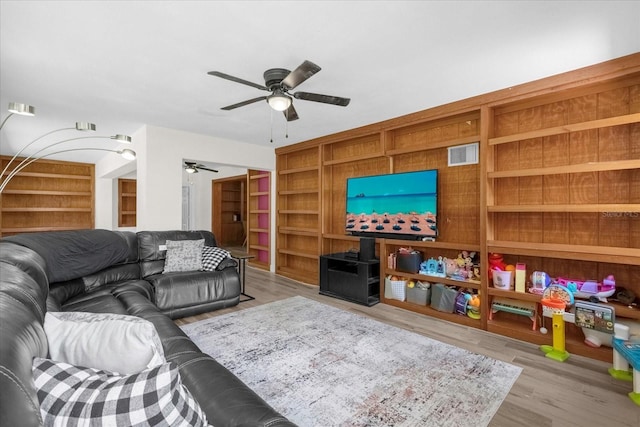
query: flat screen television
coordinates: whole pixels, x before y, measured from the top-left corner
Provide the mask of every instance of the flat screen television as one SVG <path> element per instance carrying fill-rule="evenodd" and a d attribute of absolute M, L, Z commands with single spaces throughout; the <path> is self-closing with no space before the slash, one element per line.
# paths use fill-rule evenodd
<path fill-rule="evenodd" d="M 346 231 L 350 234 L 360 236 L 381 237 L 402 239 L 429 240 L 437 238 L 437 169 L 429 170 L 350 178 L 347 179 L 346 196 Z"/>

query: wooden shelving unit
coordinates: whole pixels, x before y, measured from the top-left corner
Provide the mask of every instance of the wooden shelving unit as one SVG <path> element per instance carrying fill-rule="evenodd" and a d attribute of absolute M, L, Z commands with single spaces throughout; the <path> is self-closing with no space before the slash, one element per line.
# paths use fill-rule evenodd
<path fill-rule="evenodd" d="M 569 89 L 523 101 L 492 105 L 487 111 L 489 124 L 485 148 L 486 182 L 487 253 L 494 252 L 503 254 L 509 263 L 525 262 L 529 274 L 533 271 L 544 271 L 552 277 L 601 280 L 610 274 L 614 275 L 618 285 L 640 292 L 640 193 L 636 190 L 640 185 L 640 80 L 637 75 L 630 78 L 596 84 L 589 88 Z M 611 348 L 592 349 L 584 345 L 582 331 L 574 325 L 567 325 L 567 351 L 604 360 L 611 359 Z M 516 326 L 511 319 L 501 316 L 488 323 L 488 330 L 518 338 L 525 333 L 523 326 Z M 640 319 L 640 310 L 615 308 L 617 318 Z M 506 291 L 507 297 L 521 300 L 529 295 Z M 503 296 L 504 292 L 488 287 L 490 297 Z M 550 339 L 533 335 L 529 340 L 543 344 Z"/>
<path fill-rule="evenodd" d="M 276 272 L 310 284 L 318 284 L 317 256 L 359 248 L 359 238 L 344 234 L 346 179 L 352 177 L 431 169 L 438 169 L 438 242 L 412 242 L 377 238 L 376 251 L 381 261 L 381 276 L 396 275 L 470 289 L 481 294 L 481 320 L 477 320 L 405 302 L 384 299 L 384 280 L 380 280 L 382 302 L 423 314 L 539 344 L 551 344 L 551 336 L 532 330 L 532 321 L 526 317 L 504 312 L 488 320 L 492 298 L 503 297 L 539 304 L 539 295 L 494 289 L 488 275 L 488 255 L 493 252 L 503 254 L 508 264 L 525 263 L 528 277 L 534 271 L 543 271 L 554 277 L 600 280 L 613 273 L 617 284 L 640 295 L 640 53 L 612 61 L 321 138 L 277 149 L 277 179 L 278 239 Z M 401 272 L 387 268 L 386 256 L 402 246 L 420 249 L 426 257 L 456 257 L 463 249 L 480 253 L 481 283 L 470 283 Z M 613 352 L 607 347 L 594 349 L 583 344 L 583 332 L 574 325 L 567 325 L 567 351 L 610 362 Z M 476 165 L 448 167 L 447 148 L 479 141 L 481 161 Z M 640 320 L 640 309 L 612 303 L 619 318 Z"/>
<path fill-rule="evenodd" d="M 120 178 L 118 181 L 118 227 L 136 227 L 137 201 L 137 181 L 134 179 L 126 179 Z"/>
<path fill-rule="evenodd" d="M 90 164 L 47 160 L 42 159 L 30 164 L 10 181 L 0 197 L 0 236 L 8 236 L 13 234 L 46 231 L 94 228 L 94 165 Z M 0 156 L 0 170 L 4 169 L 12 157 Z M 23 158 L 18 158 L 11 165 L 18 165 Z M 4 179 L 9 173 L 5 173 Z"/>
<path fill-rule="evenodd" d="M 246 215 L 247 201 L 246 197 L 247 189 L 247 177 L 244 175 L 236 176 L 213 180 L 212 187 L 212 229 L 219 246 L 242 246 L 244 242 L 245 234 Z"/>
<path fill-rule="evenodd" d="M 252 170 L 248 170 L 247 176 L 248 180 L 248 209 L 247 252 L 255 258 L 249 259 L 249 265 L 269 271 L 271 254 L 270 233 L 271 217 L 270 213 L 271 187 L 271 173 L 267 171 Z"/>
<path fill-rule="evenodd" d="M 285 146 L 281 152 L 277 153 L 276 162 L 278 171 L 276 178 L 277 193 L 276 240 L 276 272 L 287 277 L 291 277 L 304 282 L 317 284 L 319 279 L 320 231 L 319 225 L 321 204 L 320 197 L 321 174 L 320 163 L 321 157 L 319 147 L 315 146 L 307 149 L 296 149 L 288 153 Z"/>

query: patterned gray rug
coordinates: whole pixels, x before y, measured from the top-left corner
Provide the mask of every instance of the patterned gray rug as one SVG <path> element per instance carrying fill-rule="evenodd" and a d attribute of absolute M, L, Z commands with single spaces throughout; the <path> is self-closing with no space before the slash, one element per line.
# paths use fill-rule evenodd
<path fill-rule="evenodd" d="M 520 367 L 470 352 L 441 342 L 318 302 L 298 296 L 183 326 L 183 330 L 199 347 L 233 372 L 277 410 L 300 426 L 484 426 L 488 424 L 522 371 Z"/>

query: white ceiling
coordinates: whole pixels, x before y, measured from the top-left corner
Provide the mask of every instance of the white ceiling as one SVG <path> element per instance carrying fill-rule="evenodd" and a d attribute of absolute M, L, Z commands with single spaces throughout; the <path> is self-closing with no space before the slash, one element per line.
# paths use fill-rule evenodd
<path fill-rule="evenodd" d="M 334 1 L 0 1 L 0 104 L 4 120 L 9 101 L 23 102 L 36 106 L 36 118 L 13 116 L 3 129 L 0 152 L 10 155 L 36 137 L 52 129 L 73 126 L 76 121 L 96 122 L 99 135 L 130 134 L 147 124 L 269 146 L 272 131 L 274 148 L 373 123 L 640 51 L 640 2 L 636 1 Z M 352 103 L 347 108 L 294 99 L 300 119 L 289 123 L 287 140 L 284 116 L 261 102 L 226 112 L 220 107 L 267 94 L 257 89 L 207 75 L 208 71 L 217 70 L 263 85 L 262 73 L 269 68 L 293 69 L 307 59 L 321 66 L 322 70 L 295 90 L 349 97 Z M 84 152 L 83 156 L 66 156 L 68 160 L 95 161 L 95 152 Z M 75 136 L 70 133 L 60 133 L 58 139 Z"/>

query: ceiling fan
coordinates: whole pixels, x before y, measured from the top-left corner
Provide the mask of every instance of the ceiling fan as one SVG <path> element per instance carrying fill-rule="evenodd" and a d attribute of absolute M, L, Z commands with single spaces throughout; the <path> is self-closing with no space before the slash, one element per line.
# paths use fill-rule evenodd
<path fill-rule="evenodd" d="M 261 85 L 217 71 L 211 71 L 207 74 L 250 86 L 264 91 L 271 92 L 271 95 L 258 97 L 224 107 L 221 110 L 230 110 L 264 100 L 276 111 L 283 111 L 287 121 L 297 120 L 299 118 L 292 102 L 292 98 L 341 106 L 346 106 L 350 103 L 350 98 L 345 98 L 327 95 L 305 92 L 300 92 L 290 93 L 289 91 L 295 88 L 321 70 L 320 66 L 306 60 L 293 71 L 281 68 L 275 68 L 266 70 L 263 75 L 266 84 Z"/>
<path fill-rule="evenodd" d="M 184 168 L 186 172 L 190 174 L 197 173 L 200 171 L 198 170 L 204 170 L 216 173 L 218 172 L 218 170 L 212 169 L 209 168 L 201 164 L 199 164 L 195 162 L 189 162 L 185 161 L 184 164 Z"/>

